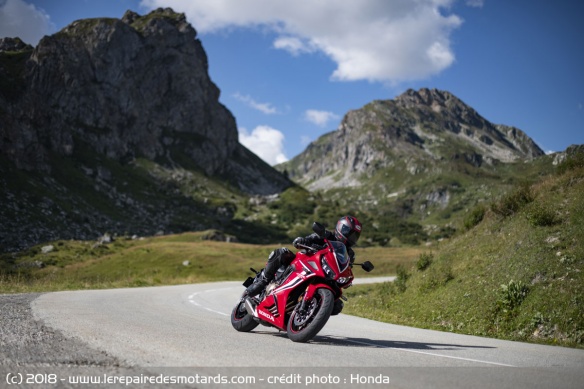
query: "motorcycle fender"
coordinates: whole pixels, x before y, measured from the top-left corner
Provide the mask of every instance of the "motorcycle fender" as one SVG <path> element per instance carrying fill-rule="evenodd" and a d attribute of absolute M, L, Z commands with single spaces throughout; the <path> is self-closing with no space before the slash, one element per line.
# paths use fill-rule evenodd
<path fill-rule="evenodd" d="M 310 301 L 313 297 L 317 289 L 321 288 L 325 288 L 331 290 L 331 293 L 332 291 L 335 296 L 336 292 L 328 285 L 323 283 L 317 283 L 313 284 L 309 284 L 307 288 L 304 296 L 304 300 L 306 301 Z"/>

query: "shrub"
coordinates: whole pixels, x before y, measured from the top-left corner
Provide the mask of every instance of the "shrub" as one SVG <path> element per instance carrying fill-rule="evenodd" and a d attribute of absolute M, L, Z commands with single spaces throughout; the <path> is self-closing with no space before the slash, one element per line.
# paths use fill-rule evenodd
<path fill-rule="evenodd" d="M 502 307 L 504 312 L 510 311 L 519 306 L 524 300 L 527 296 L 529 289 L 527 285 L 520 281 L 511 280 L 507 285 L 501 285 L 500 294 L 500 298 L 498 302 L 501 307 Z"/>
<path fill-rule="evenodd" d="M 495 203 L 491 204 L 491 209 L 494 213 L 504 217 L 507 217 L 513 215 L 526 205 L 534 200 L 530 185 L 527 183 L 523 183 L 511 193 L 505 195 Z"/>
<path fill-rule="evenodd" d="M 436 232 L 432 234 L 432 238 L 435 239 L 442 239 L 449 238 L 455 235 L 457 230 L 453 227 L 449 226 L 443 226 L 445 227 L 440 227 L 440 229 Z"/>
<path fill-rule="evenodd" d="M 466 230 L 470 230 L 471 229 L 477 225 L 483 220 L 486 210 L 484 206 L 483 205 L 479 205 L 472 210 L 469 215 L 467 215 L 464 219 L 464 226 Z"/>
<path fill-rule="evenodd" d="M 421 279 L 421 282 L 419 286 L 419 290 L 423 292 L 429 292 L 446 285 L 455 278 L 450 261 L 449 261 L 444 258 L 440 258 L 440 260 L 436 261 L 432 266 Z"/>
<path fill-rule="evenodd" d="M 429 267 L 432 263 L 433 259 L 433 255 L 432 253 L 426 254 L 428 253 L 421 253 L 418 260 L 416 266 L 419 271 L 423 271 Z"/>
<path fill-rule="evenodd" d="M 394 284 L 398 291 L 403 293 L 406 289 L 406 284 L 407 280 L 410 276 L 404 266 L 400 264 L 401 265 L 398 265 L 396 269 L 397 275 Z"/>
<path fill-rule="evenodd" d="M 534 204 L 529 210 L 526 216 L 531 225 L 536 226 L 550 226 L 556 224 L 558 221 L 555 211 L 550 208 L 544 204 Z"/>
<path fill-rule="evenodd" d="M 316 202 L 306 190 L 293 187 L 283 192 L 278 199 L 268 204 L 268 208 L 277 213 L 279 222 L 289 225 L 299 222 L 302 223 L 313 218 L 312 216 L 316 207 Z"/>

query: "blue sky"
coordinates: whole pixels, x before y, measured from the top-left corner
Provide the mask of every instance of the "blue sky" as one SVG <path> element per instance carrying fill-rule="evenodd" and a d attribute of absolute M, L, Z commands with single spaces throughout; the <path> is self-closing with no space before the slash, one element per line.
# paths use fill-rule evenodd
<path fill-rule="evenodd" d="M 169 7 L 184 14 L 196 30 L 209 58 L 210 76 L 221 90 L 221 102 L 229 108 L 236 118 L 242 143 L 272 165 L 295 156 L 322 134 L 336 129 L 345 113 L 376 99 L 391 99 L 408 89 L 435 88 L 450 91 L 493 123 L 515 126 L 526 132 L 544 151 L 562 151 L 570 144 L 584 144 L 584 2 L 572 0 L 363 0 L 356 1 L 318 0 L 0 0 L 0 36 L 18 36 L 34 46 L 43 35 L 55 33 L 76 19 L 95 17 L 121 17 L 128 8 L 142 15 L 157 7 Z"/>

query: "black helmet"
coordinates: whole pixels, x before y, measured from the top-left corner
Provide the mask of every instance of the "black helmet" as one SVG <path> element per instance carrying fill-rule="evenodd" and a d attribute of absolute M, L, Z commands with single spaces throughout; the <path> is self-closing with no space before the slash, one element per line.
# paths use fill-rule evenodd
<path fill-rule="evenodd" d="M 337 240 L 341 242 L 350 247 L 356 244 L 360 236 L 362 228 L 361 223 L 355 218 L 351 216 L 343 216 L 337 223 L 335 230 L 335 236 Z"/>

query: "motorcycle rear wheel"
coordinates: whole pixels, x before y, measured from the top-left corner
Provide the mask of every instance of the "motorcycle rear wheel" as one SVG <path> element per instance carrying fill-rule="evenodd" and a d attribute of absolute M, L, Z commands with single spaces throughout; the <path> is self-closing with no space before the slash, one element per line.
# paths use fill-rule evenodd
<path fill-rule="evenodd" d="M 247 311 L 245 308 L 244 301 L 240 301 L 233 309 L 231 315 L 231 323 L 234 329 L 240 332 L 248 332 L 256 328 L 259 324 Z"/>
<path fill-rule="evenodd" d="M 319 331 L 324 327 L 331 315 L 334 305 L 334 295 L 329 289 L 321 288 L 316 291 L 312 300 L 306 303 L 305 312 L 299 312 L 300 304 L 295 308 L 290 317 L 287 326 L 287 332 L 289 339 L 295 342 L 306 342 L 314 338 Z"/>

